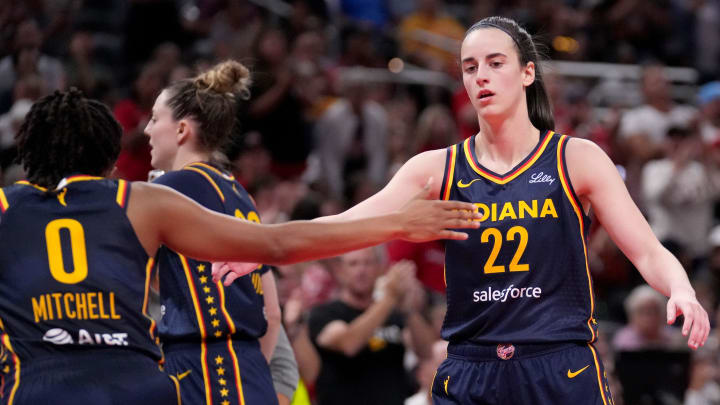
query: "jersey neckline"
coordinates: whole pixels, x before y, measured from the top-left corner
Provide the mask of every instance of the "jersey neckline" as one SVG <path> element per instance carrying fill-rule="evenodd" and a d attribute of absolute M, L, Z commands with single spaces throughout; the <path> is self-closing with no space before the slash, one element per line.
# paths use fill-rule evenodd
<path fill-rule="evenodd" d="M 470 137 L 463 143 L 463 147 L 467 160 L 474 171 L 478 174 L 487 179 L 500 184 L 504 184 L 514 179 L 530 167 L 543 153 L 554 133 L 552 130 L 545 130 L 539 138 L 538 142 L 530 153 L 509 171 L 504 174 L 499 174 L 491 170 L 480 164 L 476 154 L 475 145 L 475 135 Z"/>

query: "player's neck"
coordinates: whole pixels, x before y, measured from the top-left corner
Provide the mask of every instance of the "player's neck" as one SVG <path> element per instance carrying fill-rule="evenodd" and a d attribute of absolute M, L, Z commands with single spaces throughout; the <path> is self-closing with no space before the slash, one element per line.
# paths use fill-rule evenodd
<path fill-rule="evenodd" d="M 198 162 L 204 162 L 209 161 L 210 157 L 209 153 L 180 149 L 177 154 L 172 166 L 172 170 L 179 170 L 191 163 Z"/>
<path fill-rule="evenodd" d="M 475 140 L 475 151 L 480 163 L 487 167 L 494 166 L 502 166 L 513 167 L 528 155 L 537 144 L 541 132 L 532 125 L 526 115 L 524 119 L 507 119 L 494 122 L 480 121 L 480 131 Z"/>

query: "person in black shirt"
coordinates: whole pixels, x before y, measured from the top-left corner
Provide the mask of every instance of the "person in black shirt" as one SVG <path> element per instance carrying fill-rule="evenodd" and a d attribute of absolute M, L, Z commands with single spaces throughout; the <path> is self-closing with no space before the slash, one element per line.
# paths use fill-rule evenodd
<path fill-rule="evenodd" d="M 421 358 L 428 355 L 434 334 L 418 311 L 422 303 L 422 290 L 414 274 L 414 265 L 409 262 L 399 262 L 387 271 L 382 296 L 374 300 L 374 288 L 383 268 L 375 251 L 370 248 L 349 253 L 341 257 L 341 265 L 337 274 L 340 284 L 340 291 L 338 299 L 317 307 L 310 312 L 309 329 L 311 339 L 318 350 L 322 365 L 316 384 L 317 399 L 320 405 L 384 404 L 388 405 L 401 404 L 412 393 L 403 364 L 406 347 L 403 341 L 404 329 L 409 329 L 410 343 Z"/>

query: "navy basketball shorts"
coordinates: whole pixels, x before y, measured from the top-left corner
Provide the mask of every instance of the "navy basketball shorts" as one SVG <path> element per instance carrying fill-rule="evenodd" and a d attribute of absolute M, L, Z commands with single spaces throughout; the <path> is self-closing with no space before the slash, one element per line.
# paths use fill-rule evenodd
<path fill-rule="evenodd" d="M 264 404 L 273 405 L 278 403 L 269 367 L 257 340 L 232 340 L 228 339 L 211 342 L 174 343 L 165 345 L 164 350 L 166 358 L 165 371 L 177 379 L 181 388 L 183 404 L 246 405 Z"/>
<path fill-rule="evenodd" d="M 69 354 L 53 355 L 20 362 L 19 380 L 16 378 L 15 363 L 6 375 L 2 390 L 2 404 L 25 405 L 87 404 L 98 405 L 117 405 L 134 404 L 143 405 L 180 404 L 179 386 L 172 378 L 160 369 L 157 361 L 148 356 L 129 351 L 82 350 Z"/>
<path fill-rule="evenodd" d="M 559 344 L 519 345 L 449 345 L 447 358 L 438 369 L 431 388 L 433 405 L 461 404 L 466 405 L 526 405 L 530 404 L 577 405 L 612 405 L 613 403 L 604 369 L 595 349 L 589 344 L 563 343 Z"/>

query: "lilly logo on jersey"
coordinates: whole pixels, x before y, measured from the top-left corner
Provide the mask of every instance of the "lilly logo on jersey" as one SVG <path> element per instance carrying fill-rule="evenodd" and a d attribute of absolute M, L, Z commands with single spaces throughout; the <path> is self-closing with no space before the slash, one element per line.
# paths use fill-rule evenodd
<path fill-rule="evenodd" d="M 542 290 L 540 287 L 522 287 L 518 288 L 511 284 L 510 286 L 502 290 L 494 289 L 491 286 L 486 289 L 473 291 L 473 302 L 505 302 L 509 299 L 517 299 L 528 298 L 537 299 L 541 298 Z"/>
<path fill-rule="evenodd" d="M 537 173 L 533 173 L 530 177 L 529 183 L 547 183 L 552 184 L 555 180 L 556 179 L 549 175 L 545 175 L 542 171 Z"/>

